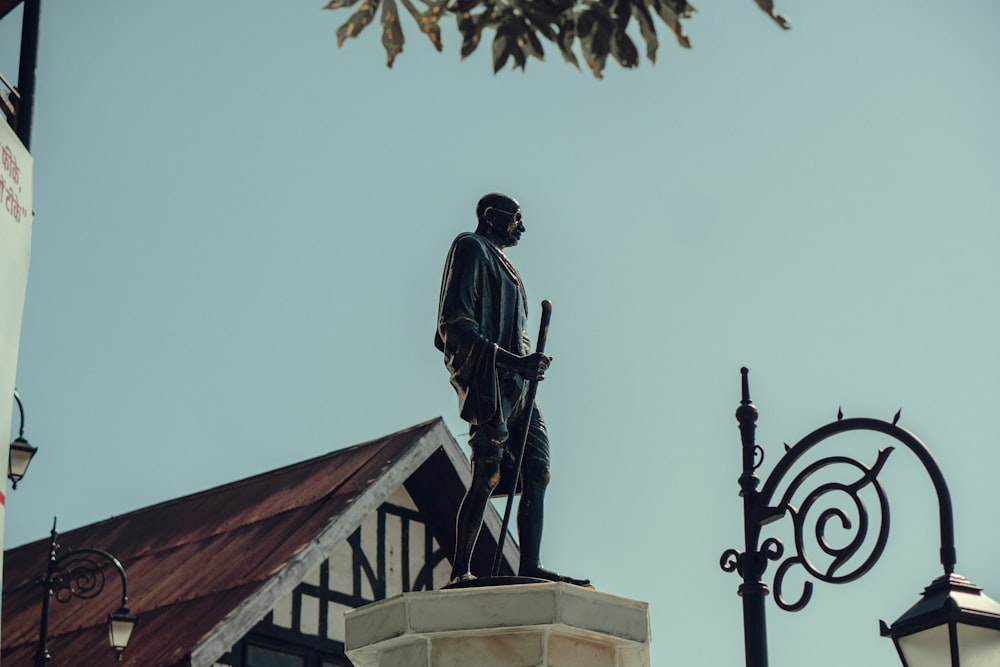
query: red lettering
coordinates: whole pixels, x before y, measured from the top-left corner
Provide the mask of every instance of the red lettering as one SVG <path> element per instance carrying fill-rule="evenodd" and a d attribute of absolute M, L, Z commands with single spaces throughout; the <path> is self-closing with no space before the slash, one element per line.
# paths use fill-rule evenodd
<path fill-rule="evenodd" d="M 10 189 L 8 189 L 4 198 L 4 206 L 8 213 L 14 218 L 15 222 L 20 223 L 22 217 L 25 217 L 27 213 L 27 208 L 21 205 L 15 193 Z"/>
<path fill-rule="evenodd" d="M 8 173 L 15 184 L 19 184 L 19 179 L 20 169 L 15 156 L 8 145 L 4 145 L 2 151 L 2 166 L 4 171 Z"/>

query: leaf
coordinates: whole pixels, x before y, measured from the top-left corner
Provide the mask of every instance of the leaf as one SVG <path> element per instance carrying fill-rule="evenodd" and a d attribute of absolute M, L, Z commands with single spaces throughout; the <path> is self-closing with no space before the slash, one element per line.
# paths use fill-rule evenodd
<path fill-rule="evenodd" d="M 535 33 L 530 27 L 526 27 L 525 36 L 527 41 L 524 46 L 524 50 L 528 56 L 532 56 L 541 61 L 544 60 L 544 49 L 540 41 Z"/>
<path fill-rule="evenodd" d="M 770 16 L 782 29 L 787 30 L 791 28 L 790 21 L 784 16 L 775 12 L 773 0 L 755 0 L 760 9 Z"/>
<path fill-rule="evenodd" d="M 652 0 L 653 6 L 667 24 L 670 25 L 678 22 L 682 19 L 690 18 L 697 10 L 685 0 Z"/>
<path fill-rule="evenodd" d="M 418 20 L 418 24 L 420 28 L 428 37 L 438 52 L 443 51 L 443 43 L 441 37 L 441 29 L 437 22 L 437 21 L 425 23 Z"/>
<path fill-rule="evenodd" d="M 549 41 L 556 42 L 558 38 L 557 33 L 553 26 L 555 24 L 540 22 L 532 20 L 530 24 L 532 34 L 538 32 Z"/>
<path fill-rule="evenodd" d="M 530 22 L 531 26 L 540 31 L 549 39 L 554 41 L 555 37 L 554 27 L 558 24 L 562 11 L 555 11 L 555 8 L 549 3 L 529 2 L 523 5 L 522 9 L 524 17 Z"/>
<path fill-rule="evenodd" d="M 646 4 L 646 0 L 640 0 L 631 4 L 631 8 L 632 14 L 639 26 L 640 32 L 646 44 L 646 54 L 648 59 L 655 64 L 656 58 L 656 54 L 659 44 L 652 17 Z"/>
<path fill-rule="evenodd" d="M 341 47 L 346 39 L 352 37 L 356 37 L 373 19 L 380 0 L 364 0 L 360 8 L 341 26 L 337 29 L 338 47 Z"/>
<path fill-rule="evenodd" d="M 638 65 L 639 55 L 637 48 L 633 42 L 623 30 L 616 30 L 611 33 L 610 46 L 610 50 L 612 55 L 621 66 L 627 68 L 633 68 Z"/>
<path fill-rule="evenodd" d="M 446 10 L 446 2 L 438 2 L 431 4 L 426 12 L 419 12 L 410 0 L 402 0 L 402 2 L 416 22 L 421 31 L 426 34 L 432 43 L 439 52 L 443 49 L 439 20 Z"/>
<path fill-rule="evenodd" d="M 680 45 L 684 48 L 691 48 L 691 44 L 680 23 L 681 19 L 689 18 L 696 10 L 684 0 L 652 0 L 652 6 L 668 26 L 674 33 Z"/>
<path fill-rule="evenodd" d="M 893 418 L 891 423 L 896 426 L 901 416 L 901 409 L 902 408 L 898 409 Z"/>
<path fill-rule="evenodd" d="M 603 78 L 603 71 L 607 57 L 610 52 L 611 33 L 614 27 L 606 7 L 596 3 L 590 3 L 590 7 L 582 12 L 577 20 L 577 32 L 585 60 L 597 78 Z"/>
<path fill-rule="evenodd" d="M 510 44 L 510 52 L 514 60 L 513 69 L 525 69 L 526 61 L 527 57 L 523 49 L 519 40 L 516 40 Z"/>
<path fill-rule="evenodd" d="M 498 30 L 498 34 L 502 31 L 507 37 L 507 46 L 509 53 L 514 60 L 513 69 L 524 69 L 527 57 L 524 50 L 524 46 L 526 42 L 524 35 L 524 27 L 514 20 L 509 18 L 504 20 Z"/>
<path fill-rule="evenodd" d="M 571 63 L 579 69 L 579 63 L 575 54 L 572 49 L 573 43 L 576 36 L 576 19 L 573 12 L 566 12 L 560 19 L 558 23 L 558 33 L 556 43 L 565 61 Z"/>
<path fill-rule="evenodd" d="M 629 8 L 629 0 L 613 0 L 611 11 L 611 17 L 614 27 L 611 33 L 610 46 L 611 54 L 622 67 L 631 68 L 637 66 L 639 59 L 638 51 L 632 39 L 627 35 L 626 30 L 631 17 L 631 12 Z"/>
<path fill-rule="evenodd" d="M 511 54 L 509 46 L 509 40 L 506 34 L 498 30 L 492 45 L 492 52 L 494 68 L 494 73 L 499 72 L 506 63 Z"/>
<path fill-rule="evenodd" d="M 463 36 L 463 42 L 461 50 L 461 58 L 463 59 L 469 56 L 477 47 L 480 41 L 483 29 L 488 18 L 487 14 L 481 14 L 473 16 L 467 14 L 459 20 L 459 30 Z"/>
<path fill-rule="evenodd" d="M 688 37 L 679 21 L 677 23 L 670 26 L 674 33 L 680 46 L 687 49 L 691 49 L 692 47 Z"/>
<path fill-rule="evenodd" d="M 331 0 L 323 9 L 331 10 L 349 7 L 352 6 L 358 2 L 358 0 Z"/>
<path fill-rule="evenodd" d="M 497 33 L 493 43 L 494 72 L 498 72 L 505 65 L 508 58 L 513 58 L 513 69 L 525 69 L 527 58 L 533 56 L 542 59 L 544 53 L 541 43 L 534 33 L 534 29 L 524 17 L 513 12 L 505 12 L 497 27 Z"/>
<path fill-rule="evenodd" d="M 382 0 L 382 13 L 381 17 L 382 35 L 382 42 L 387 54 L 387 66 L 391 68 L 397 55 L 402 52 L 404 40 L 398 14 L 398 10 L 395 0 Z"/>

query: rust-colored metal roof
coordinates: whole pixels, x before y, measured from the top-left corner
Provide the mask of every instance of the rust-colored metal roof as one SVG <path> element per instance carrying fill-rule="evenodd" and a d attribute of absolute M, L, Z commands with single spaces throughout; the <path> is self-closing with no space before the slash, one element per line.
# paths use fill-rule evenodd
<path fill-rule="evenodd" d="M 293 558 L 436 426 L 446 431 L 438 418 L 382 438 L 189 496 L 159 504 L 59 535 L 60 554 L 74 548 L 96 547 L 117 556 L 127 571 L 130 597 L 129 606 L 141 618 L 124 657 L 126 662 L 144 667 L 170 667 L 189 664 L 190 653 Z M 44 575 L 48 544 L 48 538 L 4 552 L 2 659 L 4 666 L 30 665 L 37 646 L 41 608 L 40 577 Z M 64 605 L 53 601 L 48 642 L 54 665 L 115 665 L 105 629 L 107 614 L 118 607 L 121 593 L 116 574 L 109 569 L 106 588 L 96 600 L 74 599 Z"/>
<path fill-rule="evenodd" d="M 5 15 L 11 11 L 24 0 L 0 0 L 0 19 L 2 19 Z"/>

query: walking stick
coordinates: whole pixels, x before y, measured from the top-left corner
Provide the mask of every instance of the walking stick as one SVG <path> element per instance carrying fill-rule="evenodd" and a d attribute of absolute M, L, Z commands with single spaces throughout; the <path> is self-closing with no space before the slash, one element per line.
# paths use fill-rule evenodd
<path fill-rule="evenodd" d="M 499 575 L 500 564 L 502 559 L 502 552 L 508 528 L 513 503 L 527 442 L 531 422 L 533 415 L 535 398 L 538 384 L 538 380 L 530 380 L 527 395 L 525 402 L 526 408 L 523 435 L 516 459 L 513 478 L 506 505 L 491 574 L 495 577 Z M 542 310 L 539 333 L 536 346 L 536 353 L 544 352 L 552 308 L 552 302 L 544 299 L 541 303 Z"/>

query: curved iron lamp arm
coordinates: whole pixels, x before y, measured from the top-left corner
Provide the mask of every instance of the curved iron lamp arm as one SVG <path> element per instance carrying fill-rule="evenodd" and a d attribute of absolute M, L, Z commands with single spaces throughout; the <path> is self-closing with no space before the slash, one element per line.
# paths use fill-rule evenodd
<path fill-rule="evenodd" d="M 20 420 L 19 437 L 23 439 L 24 432 L 25 419 L 23 405 L 16 388 L 12 391 L 16 402 L 19 409 Z"/>
<path fill-rule="evenodd" d="M 818 444 L 836 435 L 853 431 L 873 431 L 889 436 L 904 445 L 917 456 L 931 479 L 938 499 L 940 531 L 940 560 L 946 574 L 953 574 L 957 560 L 955 544 L 953 510 L 949 489 L 937 462 L 925 444 L 911 432 L 891 422 L 872 418 L 846 418 L 828 424 L 817 429 L 803 438 L 786 452 L 774 467 L 760 492 L 757 519 L 766 520 L 774 494 L 781 485 L 785 476 L 799 459 Z M 886 453 L 883 458 L 887 458 L 890 449 Z"/>
<path fill-rule="evenodd" d="M 91 599 L 103 592 L 106 582 L 104 572 L 106 565 L 111 564 L 119 574 L 122 588 L 121 609 L 127 612 L 128 594 L 128 583 L 124 567 L 116 557 L 104 550 L 93 548 L 80 548 L 71 550 L 57 557 L 58 535 L 54 522 L 51 534 L 49 554 L 45 579 L 41 582 L 43 586 L 42 614 L 40 626 L 40 634 L 38 651 L 36 655 L 36 667 L 44 667 L 51 657 L 47 649 L 47 641 L 51 602 L 53 597 L 58 601 L 64 603 L 75 597 L 81 599 Z"/>
<path fill-rule="evenodd" d="M 940 557 L 946 576 L 953 573 L 956 560 L 953 513 L 950 494 L 940 469 L 927 447 L 914 435 L 896 424 L 899 414 L 891 422 L 868 418 L 839 419 L 810 433 L 785 452 L 759 490 L 761 481 L 756 472 L 763 462 L 764 450 L 754 442 L 758 412 L 749 397 L 748 368 L 742 368 L 742 399 L 736 413 L 741 435 L 743 468 L 739 481 L 744 502 L 745 550 L 727 549 L 719 563 L 726 572 L 738 572 L 743 580 L 738 592 L 743 599 L 746 663 L 748 667 L 767 667 L 766 625 L 764 599 L 770 593 L 763 577 L 769 561 L 779 562 L 784 556 L 784 544 L 773 536 L 760 543 L 762 527 L 790 514 L 794 525 L 795 552 L 780 564 L 774 578 L 776 603 L 784 610 L 797 611 L 805 607 L 811 598 L 812 582 L 805 581 L 801 596 L 790 604 L 781 596 L 781 586 L 785 573 L 795 565 L 803 566 L 813 578 L 830 583 L 844 583 L 855 580 L 870 571 L 882 555 L 888 538 L 889 518 L 888 501 L 877 477 L 893 448 L 880 449 L 875 464 L 868 466 L 845 456 L 828 456 L 807 466 L 790 481 L 779 503 L 773 504 L 775 495 L 796 463 L 818 444 L 836 435 L 852 431 L 873 431 L 889 436 L 913 451 L 928 473 L 938 496 L 941 539 Z M 825 539 L 824 529 L 831 521 L 839 521 L 843 529 L 854 528 L 847 513 L 835 505 L 823 511 L 815 523 L 815 543 L 833 560 L 824 572 L 816 568 L 805 556 L 806 516 L 826 493 L 844 493 L 851 499 L 858 514 L 858 526 L 853 539 L 844 547 L 834 547 Z M 874 489 L 879 501 L 880 519 L 879 532 L 871 553 L 858 567 L 844 574 L 839 571 L 857 554 L 865 541 L 869 525 L 868 513 L 859 494 L 867 487 Z M 812 474 L 832 465 L 845 465 L 859 472 L 860 476 L 854 483 L 825 482 L 808 492 L 800 509 L 791 505 L 792 496 L 806 485 Z"/>

